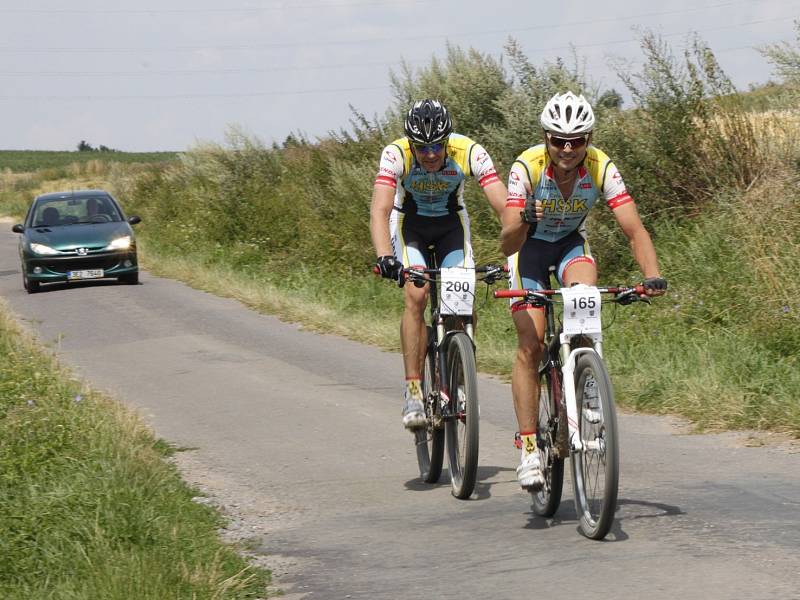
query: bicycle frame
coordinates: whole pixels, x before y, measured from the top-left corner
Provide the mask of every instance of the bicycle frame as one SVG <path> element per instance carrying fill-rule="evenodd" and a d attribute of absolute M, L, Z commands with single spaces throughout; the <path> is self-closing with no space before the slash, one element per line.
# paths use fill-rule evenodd
<path fill-rule="evenodd" d="M 439 287 L 441 282 L 438 276 L 441 272 L 434 254 L 432 260 L 433 268 L 419 269 L 409 268 L 404 270 L 407 282 L 416 285 L 428 285 L 430 322 L 436 333 L 435 338 L 427 342 L 433 345 L 432 349 L 436 357 L 438 378 L 433 387 L 440 394 L 433 418 L 435 427 L 440 427 L 443 421 L 459 417 L 458 411 L 452 414 L 443 413 L 450 405 L 450 392 L 448 388 L 448 374 L 446 362 L 446 353 L 442 351 L 450 338 L 463 327 L 464 331 L 470 339 L 475 350 L 473 315 L 464 315 L 442 314 L 439 300 L 440 292 Z M 496 280 L 499 274 L 505 272 L 505 266 L 488 265 L 475 268 L 476 273 L 486 273 L 486 277 L 481 280 L 490 285 Z M 449 319 L 455 321 L 455 326 L 448 323 Z"/>
<path fill-rule="evenodd" d="M 555 367 L 559 372 L 563 397 L 559 399 L 562 408 L 566 408 L 569 446 L 570 452 L 583 452 L 585 448 L 579 433 L 579 419 L 574 376 L 577 359 L 581 354 L 596 353 L 602 360 L 603 354 L 602 333 L 566 334 L 557 329 L 555 322 L 555 316 L 553 296 L 562 295 L 562 289 L 549 289 L 547 290 L 499 290 L 494 293 L 495 298 L 521 298 L 533 305 L 544 308 L 546 325 L 545 334 L 545 351 L 547 355 L 543 360 L 544 368 Z M 629 287 L 611 287 L 597 288 L 600 294 L 615 294 L 618 298 L 633 294 L 640 296 L 645 293 L 642 286 Z M 572 340 L 577 337 L 591 338 L 593 347 L 582 347 L 572 348 Z M 587 444 L 589 450 L 599 450 L 599 442 L 595 441 Z"/>

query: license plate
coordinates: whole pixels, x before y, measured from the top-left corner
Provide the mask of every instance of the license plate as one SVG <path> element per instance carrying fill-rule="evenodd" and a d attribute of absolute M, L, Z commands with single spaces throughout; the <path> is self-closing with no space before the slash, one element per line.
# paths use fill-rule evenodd
<path fill-rule="evenodd" d="M 87 279 L 104 278 L 104 269 L 92 269 L 90 270 L 85 270 L 71 271 L 66 274 L 69 280 L 83 279 Z"/>

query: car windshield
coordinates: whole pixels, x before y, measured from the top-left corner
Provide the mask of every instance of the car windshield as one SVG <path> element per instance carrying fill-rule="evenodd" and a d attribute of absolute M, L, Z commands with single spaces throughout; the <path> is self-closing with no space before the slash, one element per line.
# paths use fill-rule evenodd
<path fill-rule="evenodd" d="M 34 227 L 47 227 L 80 224 L 90 224 L 121 221 L 121 216 L 115 204 L 109 196 L 74 196 L 44 200 L 37 203 L 34 210 L 32 223 Z"/>

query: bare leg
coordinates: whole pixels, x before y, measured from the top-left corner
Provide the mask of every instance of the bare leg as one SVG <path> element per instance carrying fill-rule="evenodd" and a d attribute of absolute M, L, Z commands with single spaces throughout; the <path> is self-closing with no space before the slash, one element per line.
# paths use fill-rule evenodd
<path fill-rule="evenodd" d="M 427 340 L 426 326 L 424 320 L 424 314 L 427 298 L 427 288 L 417 288 L 413 285 L 405 286 L 405 307 L 401 323 L 401 345 L 403 353 L 403 359 L 406 379 L 421 379 L 421 370 L 425 355 Z"/>
<path fill-rule="evenodd" d="M 543 341 L 545 325 L 544 313 L 541 309 L 519 310 L 512 315 L 518 333 L 518 347 L 512 370 L 512 395 L 520 432 L 535 432 L 537 423 L 539 395 L 538 366 L 543 350 Z"/>

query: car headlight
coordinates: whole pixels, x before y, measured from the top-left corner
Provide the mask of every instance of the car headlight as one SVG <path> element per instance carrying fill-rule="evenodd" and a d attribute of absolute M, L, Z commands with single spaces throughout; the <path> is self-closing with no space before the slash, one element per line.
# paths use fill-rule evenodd
<path fill-rule="evenodd" d="M 112 241 L 105 249 L 108 250 L 117 250 L 128 249 L 131 245 L 131 236 L 123 236 Z"/>
<path fill-rule="evenodd" d="M 36 243 L 30 243 L 30 249 L 33 253 L 41 255 L 55 255 L 59 253 L 58 251 L 48 246 L 42 244 Z"/>

